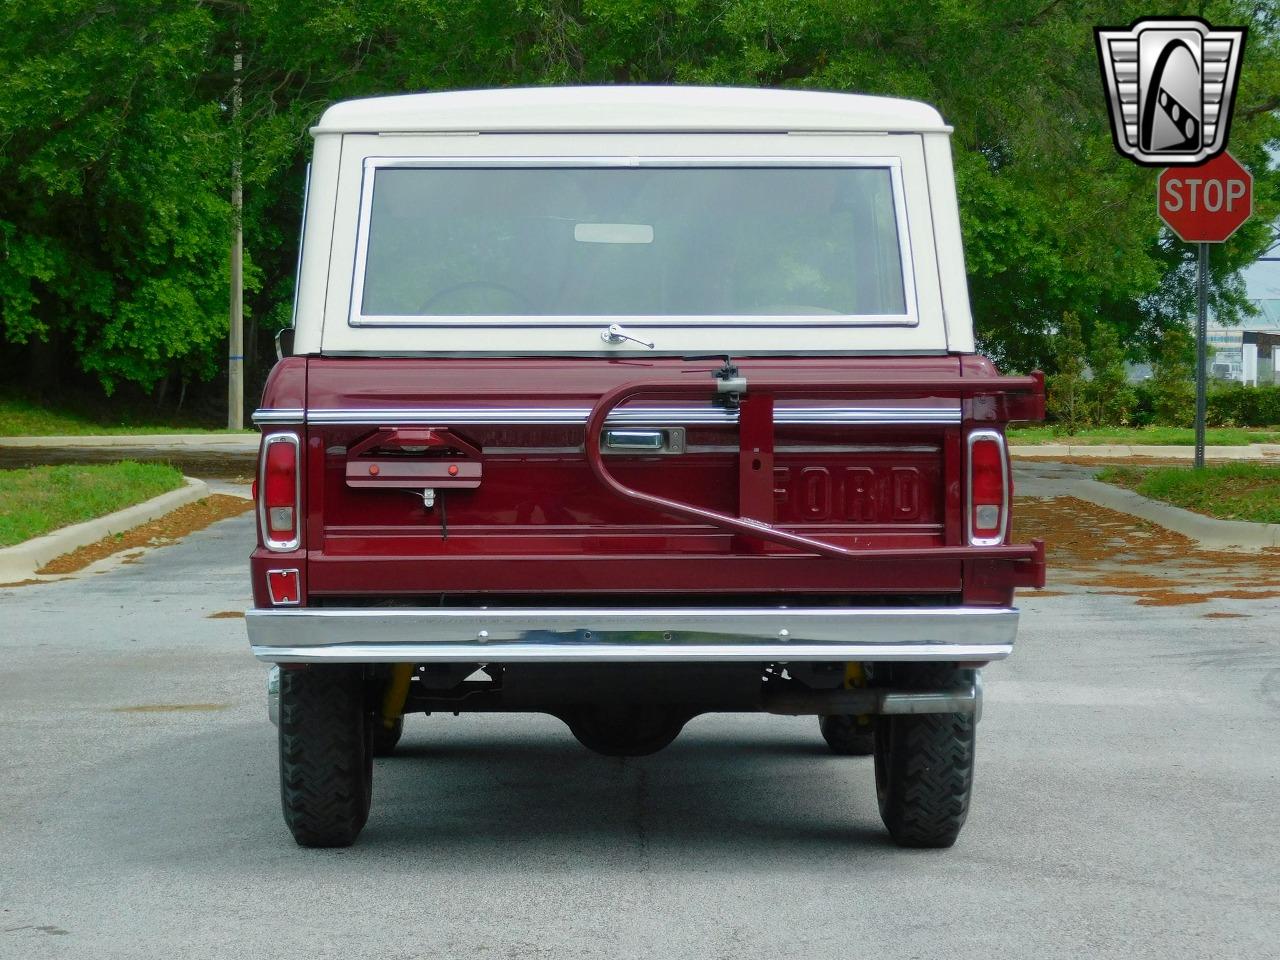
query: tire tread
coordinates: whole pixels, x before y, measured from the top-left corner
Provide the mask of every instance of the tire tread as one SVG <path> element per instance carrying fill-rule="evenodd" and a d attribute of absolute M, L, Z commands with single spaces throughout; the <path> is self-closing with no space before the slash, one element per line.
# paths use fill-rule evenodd
<path fill-rule="evenodd" d="M 877 728 L 877 787 L 881 817 L 896 843 L 906 847 L 939 848 L 953 846 L 968 815 L 973 782 L 976 724 L 971 714 L 926 714 L 882 718 Z M 918 669 L 904 676 L 900 673 L 894 685 L 906 688 L 943 689 L 958 686 L 965 672 L 946 664 Z"/>
<path fill-rule="evenodd" d="M 363 683 L 359 672 L 346 668 L 312 666 L 302 670 L 284 670 L 281 674 L 279 744 L 282 806 L 285 820 L 299 846 L 316 847 L 350 846 L 362 829 L 369 813 L 371 773 L 370 724 L 364 710 Z"/>

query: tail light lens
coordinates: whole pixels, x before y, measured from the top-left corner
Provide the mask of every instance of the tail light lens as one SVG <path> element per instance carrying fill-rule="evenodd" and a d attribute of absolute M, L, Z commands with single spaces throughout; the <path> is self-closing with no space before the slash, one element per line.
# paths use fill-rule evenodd
<path fill-rule="evenodd" d="M 299 439 L 293 433 L 277 433 L 264 437 L 258 488 L 258 502 L 259 520 L 264 546 L 275 551 L 289 551 L 299 547 Z"/>
<path fill-rule="evenodd" d="M 968 434 L 968 477 L 967 526 L 969 543 L 978 546 L 998 545 L 1005 540 L 1008 515 L 1009 484 L 1008 467 L 1004 438 L 997 431 L 979 430 Z"/>

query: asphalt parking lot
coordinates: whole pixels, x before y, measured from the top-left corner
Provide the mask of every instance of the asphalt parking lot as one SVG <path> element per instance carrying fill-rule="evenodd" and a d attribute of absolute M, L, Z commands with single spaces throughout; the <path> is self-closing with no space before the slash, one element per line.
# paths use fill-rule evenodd
<path fill-rule="evenodd" d="M 1197 561 L 1175 545 L 1098 559 L 1099 534 L 1089 534 L 1055 566 L 1049 592 L 1021 597 L 1025 617 L 1015 657 L 989 669 L 973 811 L 957 846 L 948 851 L 901 851 L 889 844 L 878 820 L 870 760 L 828 756 L 812 718 L 701 716 L 668 751 L 640 760 L 605 759 L 586 752 L 557 720 L 529 715 L 409 718 L 402 755 L 376 762 L 374 812 L 356 848 L 332 852 L 295 847 L 279 816 L 273 730 L 266 720 L 263 667 L 250 657 L 235 613 L 249 604 L 244 563 L 253 530 L 243 515 L 100 573 L 0 592 L 0 957 L 631 958 L 1231 957 L 1275 957 L 1280 936 L 1280 590 L 1280 579 L 1258 562 Z M 1072 525 L 1069 503 L 1054 501 L 1037 522 Z M 1112 521 L 1106 536 L 1125 543 L 1137 535 Z"/>

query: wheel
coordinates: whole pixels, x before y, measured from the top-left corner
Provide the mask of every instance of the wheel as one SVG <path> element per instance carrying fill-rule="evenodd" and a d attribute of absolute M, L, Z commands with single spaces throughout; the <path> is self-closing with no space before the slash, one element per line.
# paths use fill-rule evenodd
<path fill-rule="evenodd" d="M 831 715 L 819 717 L 819 722 L 821 734 L 834 754 L 846 756 L 870 756 L 874 750 L 874 737 L 875 723 L 873 717 L 854 715 Z"/>
<path fill-rule="evenodd" d="M 374 757 L 386 757 L 392 755 L 401 738 L 403 731 L 403 716 L 395 721 L 393 726 L 387 727 L 380 717 L 373 720 L 372 742 L 372 752 Z"/>
<path fill-rule="evenodd" d="M 616 707 L 585 707 L 562 717 L 577 740 L 590 750 L 606 756 L 636 757 L 656 753 L 674 741 L 690 718 L 689 714 L 662 707 L 628 705 Z"/>
<path fill-rule="evenodd" d="M 971 714 L 923 714 L 879 717 L 875 726 L 874 749 L 877 796 L 882 820 L 896 843 L 903 847 L 942 848 L 953 845 L 967 817 L 973 780 L 976 722 Z M 948 664 L 898 665 L 877 669 L 873 684 L 904 689 L 939 690 L 959 687 L 972 681 L 972 670 L 962 670 Z"/>
<path fill-rule="evenodd" d="M 373 743 L 373 720 L 365 702 L 365 686 L 361 669 L 342 665 L 312 665 L 302 669 L 281 670 L 279 748 L 282 805 L 285 821 L 299 845 L 309 847 L 340 847 L 352 844 L 367 821 L 371 798 Z"/>

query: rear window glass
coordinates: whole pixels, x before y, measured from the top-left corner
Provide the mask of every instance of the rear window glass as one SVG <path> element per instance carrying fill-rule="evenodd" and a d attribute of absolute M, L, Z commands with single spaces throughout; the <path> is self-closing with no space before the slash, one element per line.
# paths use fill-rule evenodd
<path fill-rule="evenodd" d="M 372 198 L 366 201 L 355 313 L 364 318 L 619 316 L 902 316 L 908 311 L 892 171 L 886 167 L 733 167 L 545 167 L 541 168 L 379 167 L 372 170 Z"/>

